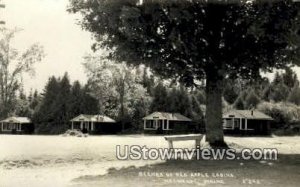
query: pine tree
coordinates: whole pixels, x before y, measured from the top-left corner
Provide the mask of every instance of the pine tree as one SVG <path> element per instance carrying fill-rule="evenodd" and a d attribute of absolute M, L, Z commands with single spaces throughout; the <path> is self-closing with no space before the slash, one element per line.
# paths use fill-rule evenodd
<path fill-rule="evenodd" d="M 236 100 L 233 105 L 235 109 L 242 110 L 246 109 L 245 108 L 243 97 L 240 95 Z"/>
<path fill-rule="evenodd" d="M 289 67 L 288 67 L 284 69 L 286 70 L 285 71 L 282 75 L 282 79 L 285 85 L 289 87 L 291 90 L 294 86 L 294 85 L 298 83 L 298 78 L 296 73 Z"/>
<path fill-rule="evenodd" d="M 245 100 L 245 106 L 247 109 L 251 109 L 256 107 L 260 102 L 260 98 L 259 97 L 255 92 L 253 89 L 252 89 L 247 96 Z"/>
<path fill-rule="evenodd" d="M 36 126 L 38 134 L 39 133 L 47 133 L 47 134 L 51 133 L 56 130 L 55 126 L 54 126 L 57 122 L 56 118 L 59 116 L 59 111 L 57 107 L 57 93 L 58 95 L 60 89 L 58 81 L 53 75 L 48 81 L 45 87 L 44 93 L 42 94 L 43 98 L 41 103 L 34 115 L 33 117 L 33 121 Z"/>
<path fill-rule="evenodd" d="M 178 112 L 188 117 L 191 117 L 192 115 L 192 108 L 191 99 L 188 92 L 183 86 L 182 84 L 178 90 L 178 95 L 179 99 L 178 99 L 179 101 Z"/>
<path fill-rule="evenodd" d="M 269 102 L 270 100 L 271 95 L 270 97 L 272 90 L 271 89 L 271 85 L 267 85 L 269 86 L 266 86 L 262 92 L 262 99 Z"/>
<path fill-rule="evenodd" d="M 238 94 L 235 89 L 234 84 L 235 83 L 231 80 L 227 80 L 229 81 L 225 84 L 224 92 L 223 90 L 223 96 L 226 101 L 231 104 L 233 104 L 236 99 L 237 99 L 238 95 Z"/>
<path fill-rule="evenodd" d="M 157 86 L 154 88 L 153 93 L 153 100 L 151 104 L 150 109 L 151 112 L 160 111 L 162 112 L 167 111 L 167 110 L 169 103 L 167 103 L 167 99 L 168 95 L 167 91 L 162 82 L 159 82 Z"/>
<path fill-rule="evenodd" d="M 276 85 L 272 84 L 271 87 L 270 99 L 276 102 L 284 101 L 286 100 L 288 95 L 289 95 L 289 89 L 283 82 L 282 80 L 281 82 L 274 84 Z"/>
<path fill-rule="evenodd" d="M 280 76 L 279 72 L 276 72 L 274 76 L 274 78 L 272 82 L 272 85 L 276 85 L 280 84 L 283 80 L 281 74 Z"/>
<path fill-rule="evenodd" d="M 56 104 L 57 102 L 57 108 L 60 112 L 58 119 L 58 124 L 62 130 L 62 131 L 67 129 L 68 125 L 68 121 L 69 121 L 71 117 L 70 114 L 69 109 L 71 94 L 71 86 L 69 78 L 67 73 L 66 72 L 59 83 L 59 91 L 57 94 L 57 99 Z"/>
<path fill-rule="evenodd" d="M 71 88 L 69 104 L 69 114 L 71 117 L 76 116 L 85 112 L 83 109 L 83 108 L 86 103 L 84 103 L 84 100 L 81 86 L 79 82 L 80 81 L 75 81 L 72 86 Z"/>
<path fill-rule="evenodd" d="M 37 106 L 40 104 L 41 99 L 39 94 L 37 90 L 35 90 L 32 96 L 32 98 L 30 104 L 30 108 L 35 111 Z"/>
<path fill-rule="evenodd" d="M 99 103 L 97 99 L 90 94 L 91 91 L 89 90 L 88 86 L 84 86 L 82 89 L 81 94 L 82 92 L 82 99 L 83 101 L 81 105 L 81 109 L 82 113 L 89 114 L 99 114 Z"/>
<path fill-rule="evenodd" d="M 137 131 L 141 131 L 143 129 L 142 122 L 142 118 L 146 116 L 147 114 L 148 107 L 146 101 L 142 98 L 141 98 L 136 101 L 138 102 L 135 102 L 134 109 L 132 117 L 133 130 Z"/>
<path fill-rule="evenodd" d="M 288 101 L 297 105 L 300 105 L 300 91 L 299 84 L 295 84 L 290 93 L 288 96 L 287 102 Z"/>

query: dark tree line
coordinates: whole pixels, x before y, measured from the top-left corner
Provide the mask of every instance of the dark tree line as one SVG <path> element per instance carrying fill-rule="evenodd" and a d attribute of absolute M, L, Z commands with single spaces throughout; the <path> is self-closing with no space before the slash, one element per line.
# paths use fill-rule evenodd
<path fill-rule="evenodd" d="M 146 115 L 155 111 L 176 113 L 180 113 L 190 118 L 198 125 L 204 125 L 206 101 L 205 89 L 200 87 L 192 89 L 188 89 L 180 83 L 159 79 L 145 70 L 146 68 L 141 71 L 134 71 L 134 78 L 130 82 L 134 88 L 138 88 L 143 90 L 125 96 L 124 108 L 125 114 L 121 115 L 117 93 L 115 99 L 109 98 L 105 103 L 106 107 L 101 107 L 98 99 L 93 96 L 95 92 L 92 82 L 88 81 L 86 85 L 82 85 L 76 80 L 72 85 L 66 73 L 62 78 L 50 77 L 42 93 L 35 92 L 30 91 L 28 96 L 21 90 L 17 99 L 18 103 L 15 107 L 15 115 L 20 116 L 24 116 L 32 118 L 36 126 L 36 133 L 53 134 L 61 133 L 69 128 L 70 119 L 80 114 L 103 114 L 115 118 L 120 124 L 125 123 L 124 130 L 132 133 L 141 132 L 143 128 L 142 118 Z M 300 105 L 300 90 L 297 74 L 289 68 L 281 73 L 276 72 L 272 81 L 266 78 L 255 82 L 239 79 L 227 79 L 224 87 L 223 98 L 223 108 L 236 109 L 260 109 L 265 107 L 266 103 L 291 103 L 295 105 Z M 271 111 L 264 111 L 272 116 L 280 123 L 288 123 L 290 119 L 283 111 L 278 111 L 276 108 Z M 118 86 L 119 84 L 112 80 L 108 87 Z M 106 108 L 105 112 L 101 113 L 100 108 Z M 264 107 L 257 107 L 263 103 Z M 142 87 L 134 86 L 136 84 Z M 98 95 L 102 92 L 96 92 Z M 109 92 L 112 96 L 114 94 Z"/>
<path fill-rule="evenodd" d="M 276 72 L 272 81 L 271 82 L 265 78 L 257 80 L 254 83 L 253 81 L 237 79 L 233 80 L 230 79 L 226 81 L 224 88 L 223 96 L 226 101 L 236 109 L 255 109 L 259 103 L 264 102 L 275 102 L 273 103 L 282 102 L 289 102 L 298 105 L 300 104 L 299 83 L 298 78 L 295 72 L 290 68 L 286 68 L 282 73 Z"/>
<path fill-rule="evenodd" d="M 72 85 L 70 82 L 67 73 L 61 78 L 51 77 L 46 84 L 45 89 L 41 95 L 42 98 L 33 116 L 33 122 L 35 123 L 36 127 L 38 133 L 48 133 L 52 134 L 61 133 L 65 131 L 69 128 L 69 120 L 77 115 L 82 114 L 97 114 L 98 110 L 97 100 L 91 96 L 90 96 L 86 86 L 82 86 L 77 80 Z"/>

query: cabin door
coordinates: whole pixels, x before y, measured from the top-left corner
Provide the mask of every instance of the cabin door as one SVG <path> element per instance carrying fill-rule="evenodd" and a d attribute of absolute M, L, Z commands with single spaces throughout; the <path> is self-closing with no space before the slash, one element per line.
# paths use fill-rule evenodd
<path fill-rule="evenodd" d="M 240 120 L 238 119 L 234 119 L 234 129 L 239 129 L 240 127 Z"/>

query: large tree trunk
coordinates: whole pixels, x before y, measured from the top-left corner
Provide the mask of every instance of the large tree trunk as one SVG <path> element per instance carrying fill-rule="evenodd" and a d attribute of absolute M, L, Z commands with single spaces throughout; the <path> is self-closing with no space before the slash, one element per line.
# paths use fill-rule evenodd
<path fill-rule="evenodd" d="M 225 147 L 226 145 L 224 142 L 224 137 L 222 123 L 222 98 L 223 76 L 219 76 L 217 72 L 219 71 L 217 71 L 213 72 L 211 71 L 207 73 L 206 82 L 206 141 L 207 141 L 213 146 L 221 147 Z"/>

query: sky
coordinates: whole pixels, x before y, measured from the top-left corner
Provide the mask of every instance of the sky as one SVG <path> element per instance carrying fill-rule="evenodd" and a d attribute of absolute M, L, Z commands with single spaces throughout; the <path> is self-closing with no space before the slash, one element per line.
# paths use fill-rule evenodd
<path fill-rule="evenodd" d="M 53 75 L 58 76 L 63 76 L 65 72 L 68 72 L 71 81 L 79 80 L 81 83 L 85 83 L 87 78 L 86 78 L 82 64 L 83 62 L 83 56 L 92 52 L 91 49 L 92 41 L 90 33 L 82 30 L 80 26 L 76 24 L 79 17 L 79 15 L 69 14 L 66 10 L 69 0 L 0 0 L 0 2 L 6 5 L 5 9 L 0 11 L 0 19 L 6 22 L 5 26 L 8 28 L 19 28 L 23 30 L 17 34 L 13 42 L 13 47 L 21 51 L 23 51 L 31 45 L 35 43 L 38 43 L 44 47 L 45 53 L 46 55 L 42 62 L 35 65 L 36 74 L 35 77 L 25 76 L 23 80 L 26 93 L 31 89 L 35 89 L 42 91 L 49 77 Z"/>
<path fill-rule="evenodd" d="M 0 2 L 5 4 L 6 8 L 0 11 L 0 19 L 6 22 L 6 28 L 19 28 L 23 30 L 17 34 L 13 42 L 13 46 L 21 51 L 23 51 L 31 45 L 31 44 L 38 43 L 44 47 L 46 55 L 42 62 L 35 65 L 36 75 L 32 77 L 25 75 L 23 80 L 24 84 L 24 88 L 27 93 L 32 89 L 37 89 L 38 91 L 42 91 L 49 77 L 54 75 L 57 76 L 63 76 L 65 72 L 67 72 L 72 82 L 78 80 L 84 84 L 87 79 L 82 65 L 83 61 L 83 56 L 89 53 L 92 53 L 91 48 L 93 41 L 89 32 L 83 31 L 76 21 L 80 19 L 80 15 L 69 14 L 66 10 L 69 0 L 0 0 Z M 300 68 L 294 68 L 298 75 L 300 78 Z M 272 74 L 268 74 L 269 79 L 273 77 Z"/>

